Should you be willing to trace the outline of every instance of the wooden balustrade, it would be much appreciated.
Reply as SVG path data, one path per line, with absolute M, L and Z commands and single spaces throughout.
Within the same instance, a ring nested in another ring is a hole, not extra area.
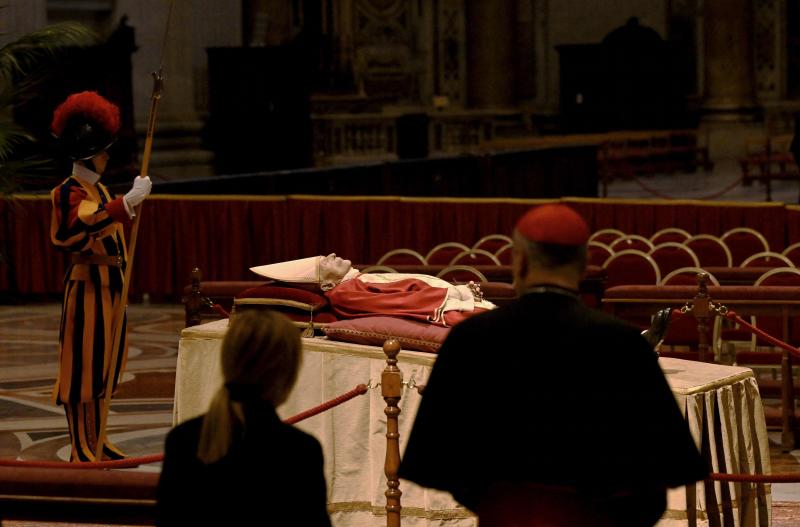
M 387 441 L 384 471 L 387 478 L 386 502 L 387 520 L 387 527 L 400 527 L 401 521 L 401 500 L 402 492 L 399 488 L 399 481 L 398 474 L 400 463 L 399 430 L 399 415 L 401 411 L 398 405 L 402 395 L 403 377 L 402 373 L 397 366 L 397 356 L 401 349 L 399 342 L 393 339 L 386 341 L 382 347 L 387 357 L 387 365 L 382 374 L 381 381 L 382 395 L 387 405 L 384 411 L 387 417 L 386 434 Z
M 349 114 L 325 114 L 312 117 L 313 125 L 315 165 L 335 164 L 362 159 L 394 159 L 397 155 L 397 133 L 396 120 L 402 115 L 395 112 L 381 113 Z M 470 151 L 494 138 L 494 114 L 483 112 L 460 111 L 454 112 L 430 113 L 428 131 L 430 153 L 454 153 Z

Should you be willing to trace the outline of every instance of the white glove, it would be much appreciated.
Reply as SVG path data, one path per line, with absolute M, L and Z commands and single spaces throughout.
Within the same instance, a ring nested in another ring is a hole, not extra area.
M 132 210 L 132 209 L 142 203 L 146 197 L 150 194 L 152 185 L 151 180 L 149 176 L 145 177 L 137 176 L 134 181 L 132 189 L 123 196 L 126 207 Z

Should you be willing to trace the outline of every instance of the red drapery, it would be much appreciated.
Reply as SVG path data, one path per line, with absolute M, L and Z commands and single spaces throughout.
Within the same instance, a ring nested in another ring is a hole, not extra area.
M 145 202 L 139 233 L 131 292 L 178 297 L 195 266 L 201 269 L 205 280 L 257 280 L 248 267 L 289 259 L 334 252 L 359 263 L 373 263 L 389 249 L 405 247 L 424 253 L 438 243 L 454 240 L 470 245 L 484 235 L 496 233 L 509 234 L 517 218 L 527 209 L 546 200 L 369 197 L 270 196 L 153 196 Z M 748 226 L 764 233 L 772 249 L 780 251 L 788 244 L 800 240 L 800 207 L 771 203 L 722 203 L 683 201 L 652 201 L 569 198 L 562 199 L 584 215 L 593 230 L 610 227 L 646 237 L 664 227 L 680 227 L 692 233 L 721 234 L 732 227 Z M 51 207 L 47 196 L 21 196 L 13 201 L 0 201 L 0 248 L 6 247 L 9 264 L 0 263 L 0 293 L 58 294 L 61 290 L 66 258 L 52 247 L 49 240 Z

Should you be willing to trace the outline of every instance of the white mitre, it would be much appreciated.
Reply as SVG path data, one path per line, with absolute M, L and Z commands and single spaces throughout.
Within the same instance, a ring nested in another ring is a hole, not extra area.
M 323 290 L 327 290 L 344 281 L 351 279 L 360 274 L 358 270 L 351 268 L 344 277 L 334 282 L 328 282 L 323 284 L 321 279 L 319 262 L 322 256 L 315 256 L 306 258 L 254 267 L 249 268 L 255 273 L 273 280 L 292 283 L 316 283 L 321 285 Z
M 285 282 L 308 283 L 320 283 L 319 268 L 320 255 L 306 258 L 253 267 L 250 270 L 262 276 L 275 280 Z

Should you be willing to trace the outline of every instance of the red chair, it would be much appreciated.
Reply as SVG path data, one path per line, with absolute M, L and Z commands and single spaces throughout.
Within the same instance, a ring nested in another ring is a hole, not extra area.
M 508 236 L 500 234 L 492 234 L 483 237 L 476 242 L 472 247 L 472 249 L 481 249 L 489 252 L 493 254 L 496 254 L 498 250 L 514 241 Z
M 425 260 L 428 265 L 448 265 L 456 256 L 465 251 L 469 251 L 470 247 L 458 242 L 446 242 L 438 245 L 431 249 L 425 256 Z
M 706 234 L 694 235 L 683 243 L 694 252 L 698 259 L 701 267 L 730 267 L 733 265 L 731 252 L 725 243 L 719 238 L 715 236 Z
M 699 267 L 693 266 L 684 267 L 673 270 L 664 276 L 659 284 L 660 285 L 686 285 L 693 286 L 697 285 L 697 273 L 704 273 L 708 275 L 710 284 L 716 286 L 720 285 L 719 281 L 711 274 Z
M 611 243 L 609 245 L 613 251 L 618 252 L 626 250 L 638 250 L 647 253 L 651 251 L 655 246 L 645 237 L 638 235 L 626 235 L 615 240 Z
M 781 427 L 782 433 L 782 443 L 785 448 L 792 447 L 791 433 L 796 433 L 795 424 L 797 420 L 795 408 L 795 401 L 799 394 L 800 386 L 792 386 L 792 372 L 785 378 L 786 370 L 783 369 L 783 360 L 785 352 L 759 337 L 753 334 L 751 338 L 749 351 L 738 351 L 735 355 L 736 365 L 752 367 L 762 398 L 789 402 L 789 404 L 776 407 L 765 405 L 765 415 L 768 426 Z M 750 316 L 751 324 L 771 335 L 796 346 L 800 343 L 800 321 L 795 317 L 790 317 L 786 324 L 780 316 Z M 769 270 L 757 279 L 754 285 L 763 286 L 785 286 L 800 287 L 800 270 L 793 267 L 780 267 Z M 785 423 L 789 423 L 789 429 L 784 428 Z
M 615 253 L 608 245 L 599 242 L 589 241 L 587 245 L 587 264 L 602 267 L 605 262 Z
M 795 267 L 792 261 L 787 257 L 779 253 L 768 251 L 763 251 L 750 256 L 743 261 L 740 266 L 745 268 L 750 267 L 778 268 L 779 267 Z
M 361 274 L 378 273 L 394 273 L 398 272 L 393 268 L 385 265 L 372 265 L 360 270 Z
M 512 261 L 512 255 L 513 243 L 509 243 L 498 250 L 495 255 L 502 265 L 511 265 Z
M 470 266 L 481 265 L 501 265 L 501 263 L 495 255 L 485 250 L 479 249 L 469 249 L 471 250 L 464 251 L 455 256 L 448 264 L 449 266 L 458 265 L 466 265 Z
M 791 245 L 784 249 L 781 254 L 785 256 L 792 261 L 794 267 L 800 266 L 800 242 Z
M 471 281 L 487 282 L 486 277 L 481 272 L 474 268 L 466 265 L 454 265 L 444 268 L 435 276 L 451 283 L 467 283 Z
M 784 336 L 784 329 L 780 317 L 763 316 L 751 317 L 751 323 L 770 334 L 780 339 L 788 337 L 795 343 L 800 342 L 800 323 L 796 320 L 791 321 L 788 329 L 789 334 Z M 776 267 L 766 272 L 755 281 L 754 285 L 759 286 L 800 286 L 800 270 L 792 266 L 785 267 Z M 757 351 L 758 346 L 772 346 L 769 343 L 753 335 L 751 339 L 751 351 Z
M 662 275 L 667 274 L 676 269 L 687 267 L 699 267 L 700 265 L 698 258 L 691 249 L 680 243 L 674 242 L 666 242 L 656 246 L 648 253 L 658 265 L 660 271 Z
M 589 241 L 594 241 L 608 245 L 618 238 L 625 236 L 625 233 L 616 229 L 608 228 L 606 229 L 602 229 L 595 232 L 590 236 Z
M 624 250 L 611 256 L 603 265 L 607 275 L 606 284 L 606 289 L 619 285 L 657 285 L 661 279 L 661 275 L 658 266 L 652 258 L 644 252 L 636 250 Z
M 376 265 L 426 265 L 427 263 L 424 256 L 417 252 L 411 249 L 400 248 L 389 251 L 379 259 Z
M 680 228 L 664 228 L 653 234 L 649 239 L 654 245 L 658 245 L 662 243 L 669 242 L 683 243 L 692 236 L 690 233 Z
M 732 256 L 732 265 L 738 265 L 751 255 L 770 250 L 768 242 L 761 233 L 753 229 L 745 227 L 741 227 L 732 229 L 724 233 L 720 238 L 730 249 Z

